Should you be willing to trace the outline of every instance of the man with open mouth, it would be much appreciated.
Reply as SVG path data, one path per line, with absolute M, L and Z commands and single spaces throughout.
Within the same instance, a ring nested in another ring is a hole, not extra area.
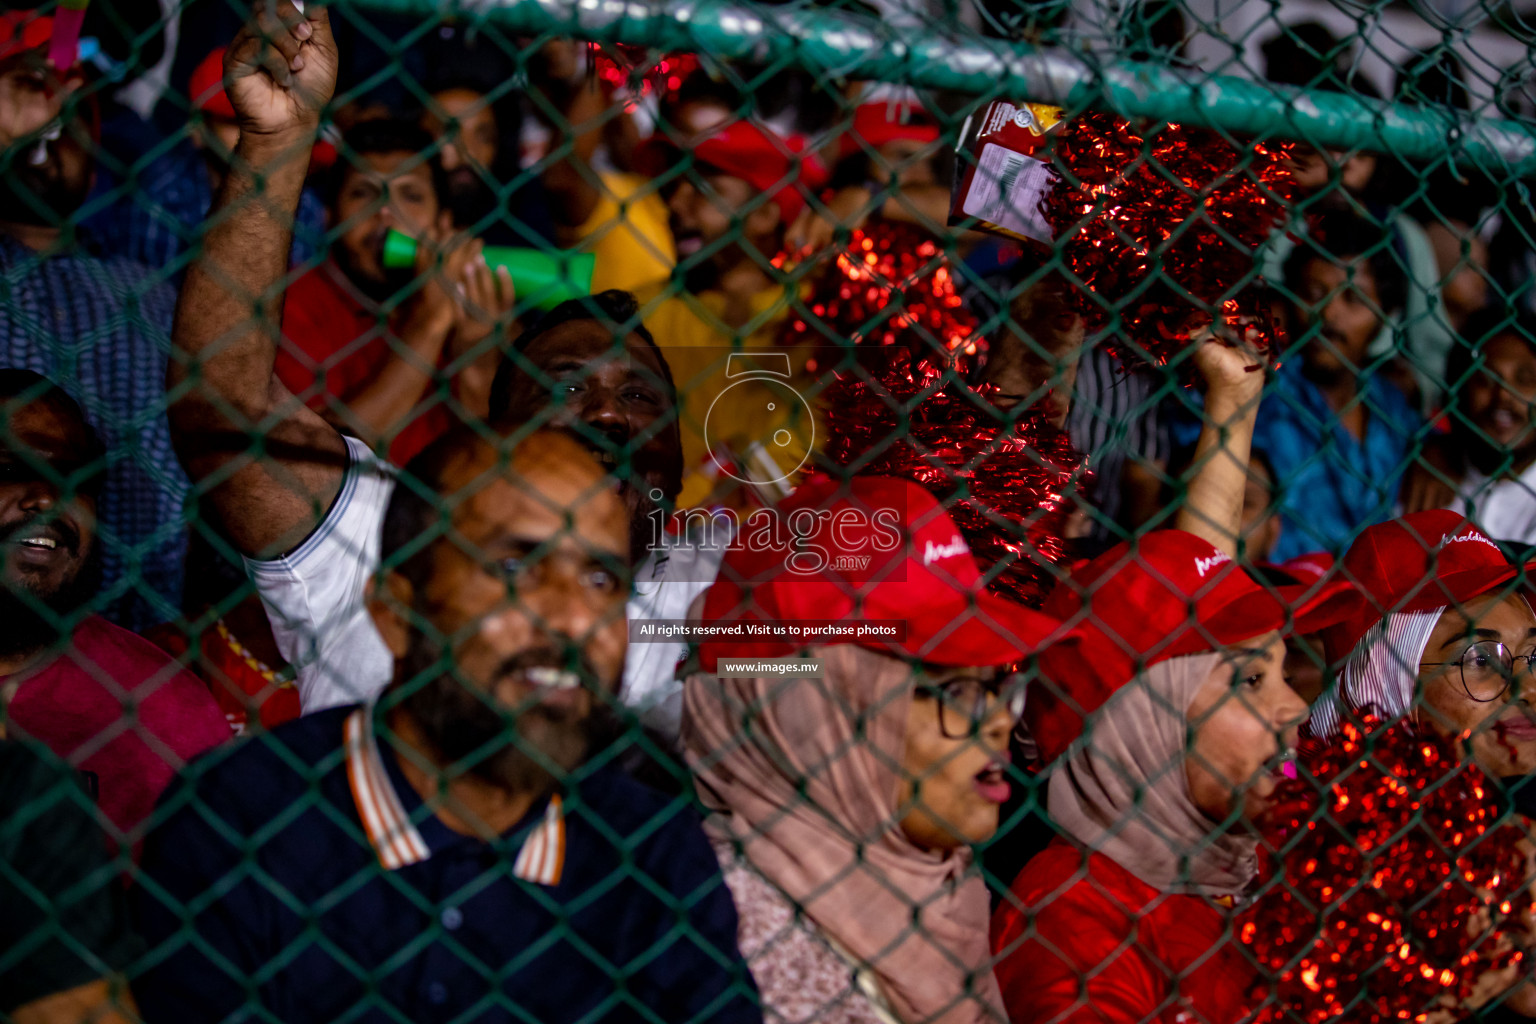
M 101 593 L 96 512 L 106 463 L 105 451 L 74 400 L 46 378 L 24 369 L 0 369 L 0 413 L 7 428 L 0 438 L 0 705 L 10 733 L 34 739 L 80 770 L 94 793 L 114 844 L 134 845 L 158 795 L 185 761 L 230 737 L 230 730 L 207 687 L 147 641 L 93 613 L 109 599 Z

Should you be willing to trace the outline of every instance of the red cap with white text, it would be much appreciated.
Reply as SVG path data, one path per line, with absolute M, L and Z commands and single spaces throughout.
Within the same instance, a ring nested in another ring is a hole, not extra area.
M 1341 562 L 1341 575 L 1356 585 L 1367 599 L 1357 613 L 1322 633 L 1328 659 L 1338 661 L 1348 657 L 1366 633 L 1389 613 L 1432 610 L 1440 607 L 1457 606 L 1512 582 L 1522 569 L 1509 561 L 1499 547 L 1457 512 L 1441 509 L 1418 512 L 1367 528 L 1356 539 Z M 1535 561 L 1525 568 L 1528 575 L 1536 566 Z
M 1363 600 L 1349 584 L 1338 580 L 1267 588 L 1254 580 L 1226 554 L 1198 536 L 1178 530 L 1160 530 L 1119 545 L 1077 569 L 1048 596 L 1042 611 L 1061 620 L 1083 639 L 1077 646 L 1059 645 L 1042 652 L 1039 665 L 1045 678 L 1031 686 L 1025 714 L 1029 730 L 1047 764 L 1065 751 L 1081 733 L 1085 718 L 1146 667 L 1176 656 L 1220 650 L 1275 631 L 1315 632 L 1352 614 Z
M 888 654 L 946 666 L 1000 666 L 1023 660 L 1047 641 L 1064 638 L 1057 620 L 989 593 L 965 538 L 930 492 L 912 481 L 885 477 L 858 477 L 845 481 L 822 477 L 807 482 L 772 510 L 759 513 L 764 524 L 783 524 L 794 537 L 789 546 L 756 540 L 751 519 L 743 527 L 704 600 L 704 625 L 815 621 L 819 622 L 902 621 L 907 625 L 905 639 L 895 641 L 848 639 L 814 642 L 853 642 Z M 713 672 L 719 657 L 772 657 L 790 654 L 804 645 L 787 640 L 733 638 L 706 642 L 700 647 L 703 666 Z

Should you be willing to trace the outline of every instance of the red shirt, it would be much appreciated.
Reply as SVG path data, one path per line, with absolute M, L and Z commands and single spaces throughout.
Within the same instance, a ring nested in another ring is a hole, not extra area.
M 335 263 L 327 262 L 308 271 L 286 289 L 282 326 L 285 341 L 276 353 L 275 372 L 282 383 L 312 409 L 321 410 L 338 401 L 345 406 L 372 382 L 393 354 L 405 351 L 405 344 L 388 330 L 388 319 L 353 289 Z M 395 425 L 389 451 L 389 461 L 400 467 L 450 427 L 452 414 L 436 399 L 436 389 L 429 386 L 406 422 Z
M 1026 865 L 992 920 L 992 946 L 1003 959 L 994 968 L 1012 1024 L 1049 1021 L 1076 1024 L 1135 1024 L 1153 1020 L 1169 1024 L 1233 1024 L 1249 1016 L 1249 990 L 1256 976 L 1240 949 L 1234 912 L 1194 895 L 1164 895 L 1106 856 L 1090 853 L 1084 870 L 1083 853 L 1059 838 Z
M 93 615 L 80 623 L 67 648 L 41 667 L 29 672 L 8 705 L 9 720 L 20 730 L 94 778 L 99 808 L 108 820 L 125 834 L 143 825 L 172 775 L 194 756 L 232 737 L 230 728 L 207 686 L 145 639 Z

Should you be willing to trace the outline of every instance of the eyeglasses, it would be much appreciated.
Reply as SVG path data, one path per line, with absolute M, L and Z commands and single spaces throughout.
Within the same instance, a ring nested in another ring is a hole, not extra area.
M 1519 663 L 1524 662 L 1523 674 L 1530 677 L 1536 669 L 1536 653 L 1515 656 L 1502 642 L 1480 641 L 1469 646 L 1457 662 L 1423 662 L 1425 666 L 1458 665 L 1463 689 L 1471 700 L 1481 703 L 1495 702 L 1503 698 L 1515 681 Z
M 939 723 L 941 735 L 951 739 L 965 739 L 975 737 L 995 712 L 996 705 L 1003 701 L 1012 720 L 1020 719 L 1023 711 L 1025 695 L 1023 687 L 1013 676 L 1001 676 L 993 681 L 967 677 L 938 684 L 920 684 L 917 692 L 921 696 L 936 700 L 939 705 Z

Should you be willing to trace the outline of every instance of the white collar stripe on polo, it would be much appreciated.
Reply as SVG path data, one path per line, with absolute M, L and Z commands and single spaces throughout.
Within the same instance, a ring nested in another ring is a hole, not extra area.
M 351 713 L 344 724 L 348 775 L 352 793 L 364 828 L 382 866 L 390 871 L 428 860 L 432 852 L 417 829 L 406 814 L 379 754 L 372 728 L 372 708 L 364 706 Z M 514 863 L 513 872 L 518 878 L 549 886 L 558 885 L 563 872 L 565 837 L 562 802 L 558 795 L 553 795 L 539 824 L 528 834 Z
M 514 864 L 514 872 L 518 877 L 544 885 L 553 886 L 559 883 L 563 869 L 564 841 L 564 828 L 562 804 L 559 795 L 553 795 L 550 800 L 542 822 L 529 834 Z
M 371 708 L 363 707 L 348 716 L 346 731 L 349 776 L 362 821 L 383 867 L 393 870 L 425 860 L 431 855 L 427 845 L 407 816 L 379 758 L 372 728 Z

